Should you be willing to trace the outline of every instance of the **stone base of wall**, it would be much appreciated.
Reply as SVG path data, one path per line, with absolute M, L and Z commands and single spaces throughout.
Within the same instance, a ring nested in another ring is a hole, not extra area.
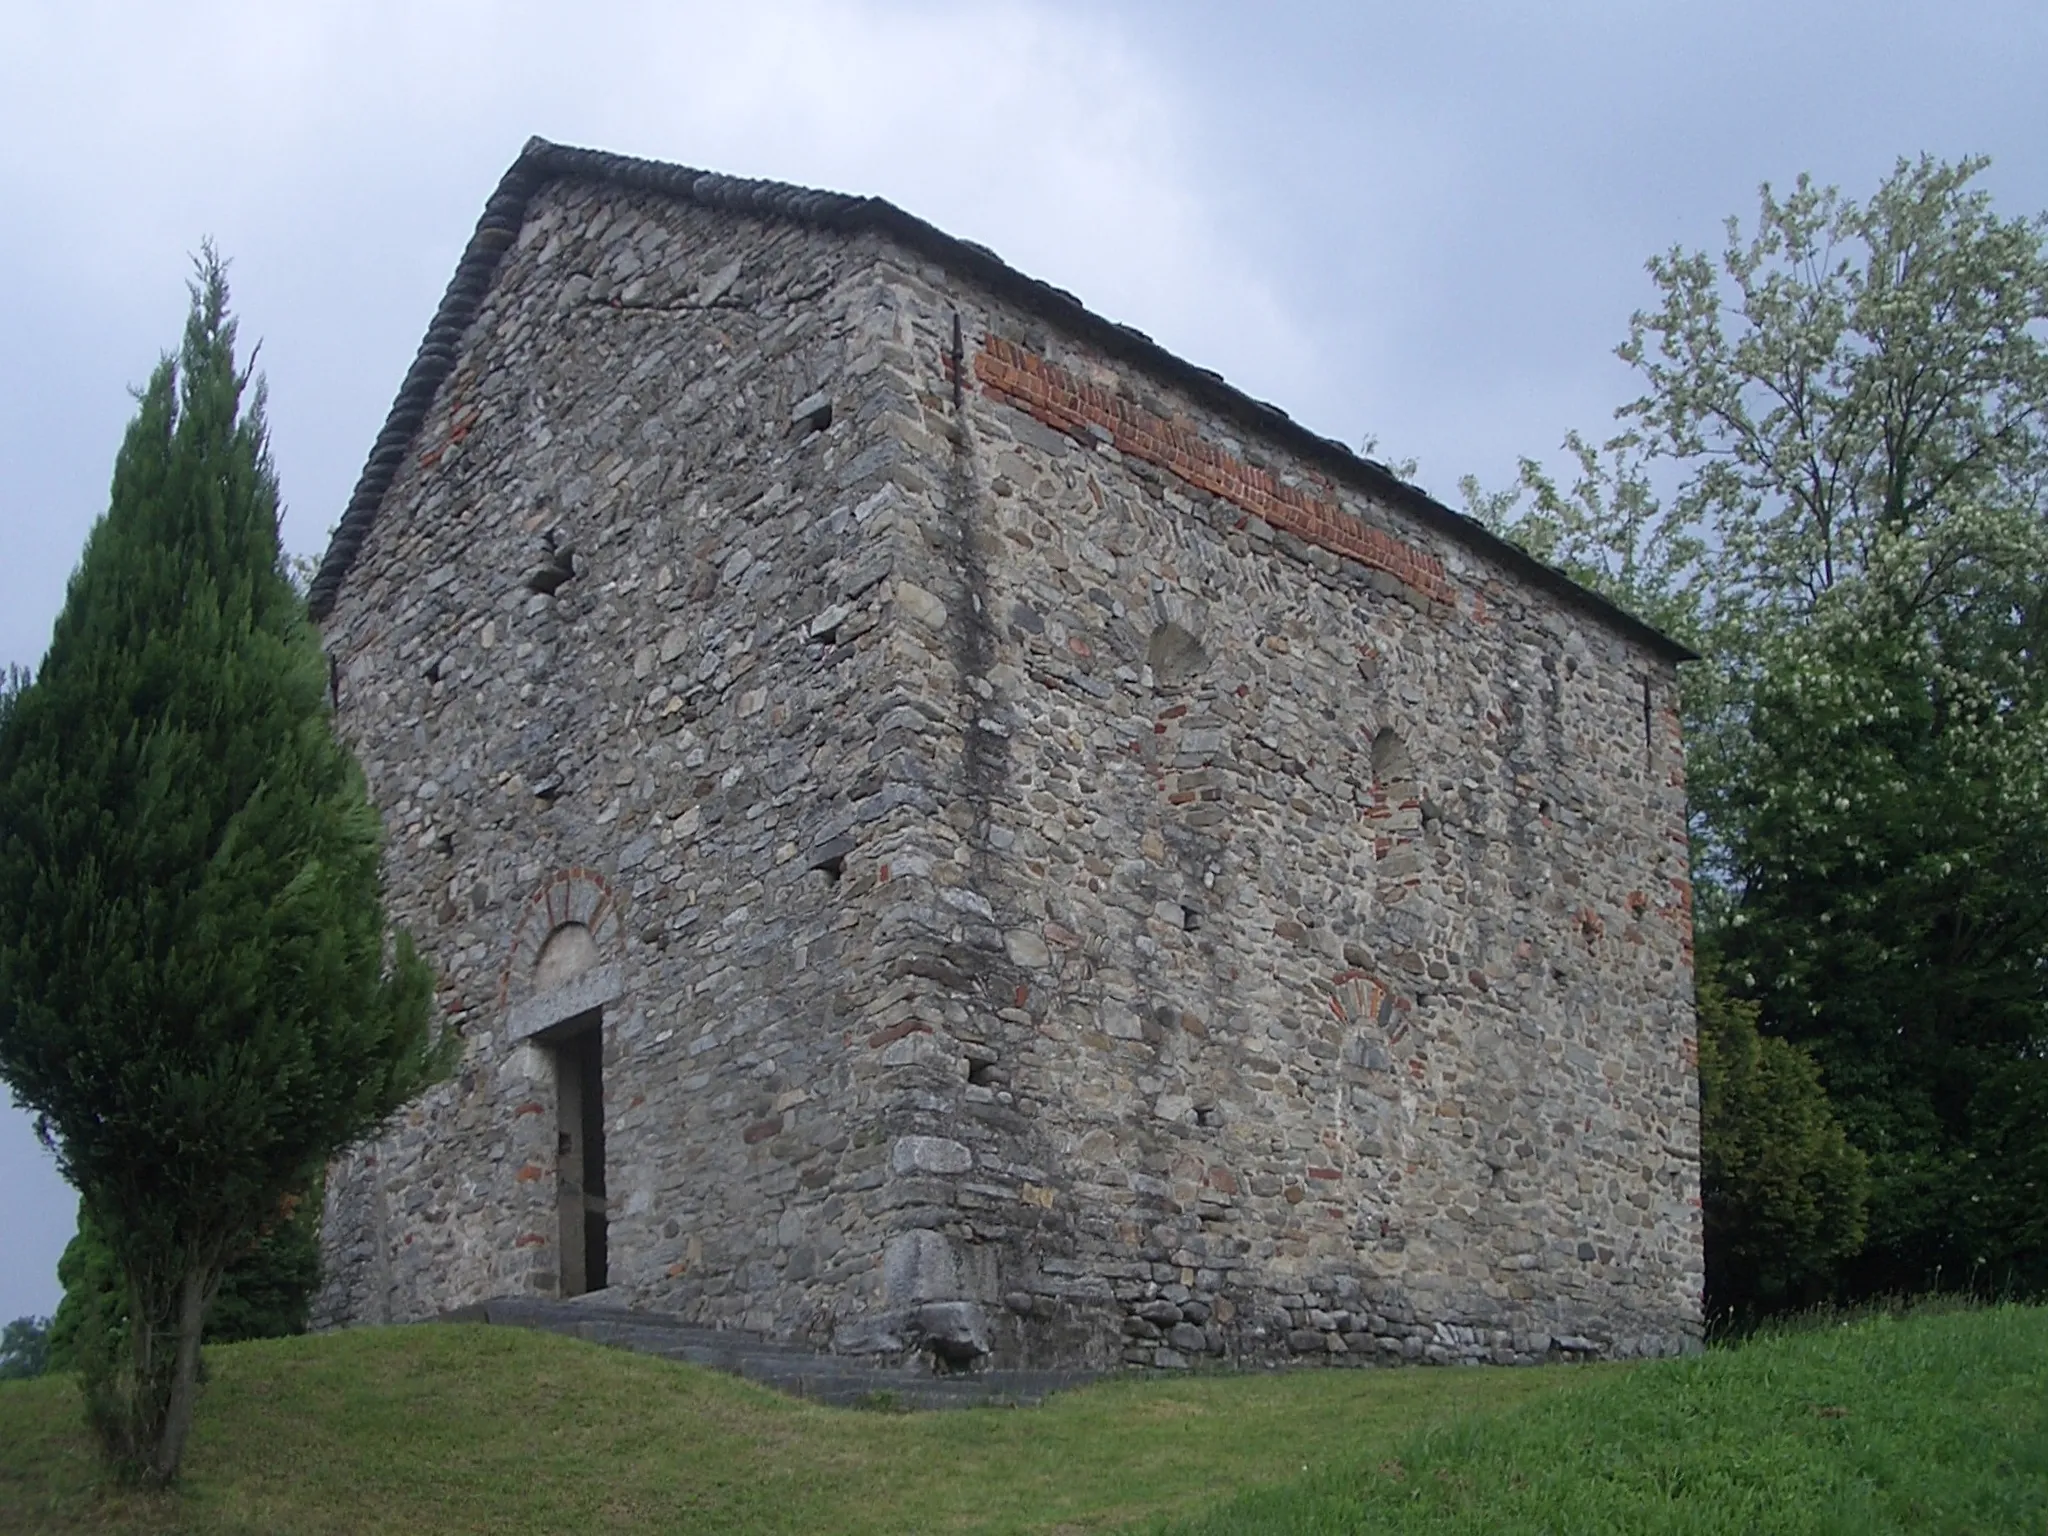
M 1576 1360 L 1649 1358 L 1696 1354 L 1703 1346 L 1701 1335 L 1626 1316 L 1597 1320 L 1470 1312 L 1445 1315 L 1372 1290 L 1353 1275 L 1335 1275 L 1301 1291 L 1247 1291 L 1184 1285 L 1178 1278 L 1105 1280 L 1100 1270 L 1045 1259 L 1042 1290 L 1010 1289 L 997 1302 L 965 1298 L 907 1301 L 846 1317 L 836 1324 L 770 1330 L 774 1339 L 892 1368 L 921 1367 L 938 1371 L 1180 1369 L 1222 1366 L 1449 1364 L 1521 1365 Z M 705 1307 L 632 1295 L 622 1286 L 607 1296 L 703 1326 L 717 1321 Z M 1174 1265 L 1158 1271 L 1177 1277 Z
M 1660 1357 L 1697 1353 L 1703 1346 L 1699 1336 L 1658 1330 L 1593 1336 L 1531 1325 L 1502 1326 L 1432 1319 L 1397 1303 L 1368 1301 L 1355 1283 L 1340 1282 L 1327 1291 L 1290 1292 L 1253 1305 L 1171 1283 L 1158 1287 L 1156 1295 L 1120 1306 L 1079 1310 L 1020 1292 L 1007 1297 L 1006 1308 L 1023 1323 L 1021 1347 L 997 1348 L 989 1359 L 998 1366 L 1076 1361 L 1141 1368 L 1184 1369 L 1206 1365 L 1536 1364 L 1572 1360 Z

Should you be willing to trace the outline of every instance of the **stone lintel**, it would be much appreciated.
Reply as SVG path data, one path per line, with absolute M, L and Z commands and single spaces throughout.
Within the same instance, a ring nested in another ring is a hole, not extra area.
M 511 1009 L 507 1027 L 507 1038 L 514 1042 L 530 1039 L 622 997 L 624 990 L 621 964 L 614 962 L 593 968 L 554 988 L 536 995 Z

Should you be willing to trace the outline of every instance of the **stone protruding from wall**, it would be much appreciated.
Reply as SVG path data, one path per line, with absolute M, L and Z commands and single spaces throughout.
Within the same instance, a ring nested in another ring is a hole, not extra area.
M 904 1357 L 928 1350 L 942 1363 L 958 1368 L 968 1367 L 991 1353 L 989 1324 L 980 1304 L 964 1295 L 959 1265 L 950 1240 L 935 1231 L 914 1228 L 891 1237 L 883 1248 L 880 1307 L 836 1330 L 832 1346 L 840 1353 Z

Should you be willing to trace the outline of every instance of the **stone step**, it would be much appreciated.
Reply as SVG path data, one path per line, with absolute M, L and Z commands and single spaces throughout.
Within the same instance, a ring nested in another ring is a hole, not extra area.
M 986 1370 L 943 1375 L 907 1367 L 875 1365 L 746 1332 L 702 1326 L 657 1312 L 588 1303 L 505 1297 L 443 1313 L 440 1321 L 523 1327 L 563 1334 L 607 1346 L 724 1371 L 788 1394 L 833 1406 L 883 1406 L 923 1410 L 988 1405 L 1035 1406 L 1051 1393 L 1096 1380 L 1099 1373 L 1080 1370 Z

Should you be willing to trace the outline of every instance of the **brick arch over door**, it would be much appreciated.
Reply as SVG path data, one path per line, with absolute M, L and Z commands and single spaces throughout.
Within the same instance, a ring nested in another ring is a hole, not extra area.
M 546 879 L 527 899 L 516 926 L 500 984 L 500 1005 L 522 1003 L 535 992 L 536 963 L 551 936 L 568 923 L 587 928 L 599 961 L 618 959 L 623 943 L 623 913 L 615 891 L 601 873 L 587 868 L 575 867 L 558 871 Z

